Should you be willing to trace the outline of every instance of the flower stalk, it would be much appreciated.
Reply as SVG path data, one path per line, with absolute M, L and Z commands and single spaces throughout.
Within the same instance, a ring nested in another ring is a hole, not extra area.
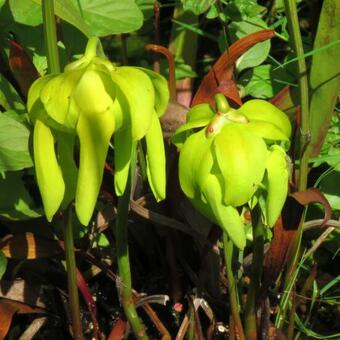
M 307 67 L 304 57 L 304 52 L 299 24 L 296 1 L 294 0 L 285 0 L 284 2 L 286 15 L 287 16 L 292 46 L 295 52 L 297 59 L 297 69 L 299 77 L 298 81 L 300 98 L 301 125 L 300 126 L 300 162 L 299 173 L 298 190 L 301 191 L 305 190 L 307 186 L 308 166 L 309 154 L 306 152 L 310 137 L 309 108 L 309 95 L 308 86 Z M 292 242 L 292 250 L 289 258 L 285 286 L 286 287 L 290 286 L 290 282 L 293 275 L 297 268 L 299 258 L 300 248 L 303 230 L 303 224 L 304 214 L 294 239 Z M 294 317 L 291 315 L 289 319 L 294 323 Z M 282 315 L 285 315 L 286 310 L 282 310 Z M 294 308 L 290 312 L 295 313 Z M 285 291 L 289 291 L 287 288 Z
M 42 2 L 43 20 L 44 32 L 47 54 L 48 69 L 49 73 L 60 73 L 60 67 L 58 49 L 57 43 L 56 26 L 54 12 L 54 0 L 46 0 Z
M 244 333 L 243 326 L 241 321 L 238 301 L 237 286 L 234 277 L 234 272 L 232 267 L 233 259 L 234 245 L 232 241 L 226 232 L 223 232 L 223 243 L 225 260 L 226 270 L 228 282 L 228 289 L 230 305 L 233 324 L 235 328 L 237 336 L 237 339 L 242 340 L 246 340 Z
M 252 211 L 253 240 L 253 261 L 252 266 L 251 279 L 248 291 L 247 297 L 247 301 L 245 309 L 244 317 L 245 321 L 245 330 L 246 338 L 250 340 L 257 340 L 257 325 L 256 320 L 257 298 L 257 294 L 260 290 L 261 281 L 263 268 L 264 240 L 264 226 L 261 219 L 261 213 L 260 209 L 257 204 Z
M 117 261 L 120 280 L 120 284 L 119 289 L 121 302 L 126 316 L 137 339 L 149 339 L 145 332 L 145 328 L 137 314 L 133 299 L 132 290 L 131 275 L 128 244 L 128 219 L 131 190 L 132 177 L 135 173 L 136 157 L 136 145 L 132 147 L 131 164 L 127 184 L 123 196 L 119 197 L 118 202 L 116 223 L 114 232 L 116 237 L 116 243 Z
M 73 229 L 73 225 L 72 221 L 73 217 L 72 206 L 69 206 L 65 213 L 64 230 L 64 245 L 66 257 L 67 278 L 68 282 L 69 304 L 71 315 L 73 335 L 74 339 L 83 339 L 81 322 L 80 315 L 80 311 L 78 289 L 77 284 L 76 263 L 74 251 Z
M 70 204 L 65 212 L 64 221 L 64 227 L 63 231 L 64 235 L 64 244 L 66 259 L 67 276 L 69 299 L 69 306 L 71 315 L 73 336 L 76 339 L 83 339 L 82 328 L 80 316 L 79 296 L 78 292 L 76 270 L 76 263 L 74 251 L 73 229 L 72 216 L 72 207 Z M 42 1 L 43 23 L 47 54 L 48 68 L 49 73 L 60 73 L 60 68 L 59 57 L 57 43 L 56 27 L 54 11 L 54 0 L 45 0 L 47 1 Z

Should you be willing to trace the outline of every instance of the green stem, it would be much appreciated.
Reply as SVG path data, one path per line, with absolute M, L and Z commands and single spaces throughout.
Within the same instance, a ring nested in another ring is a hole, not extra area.
M 304 53 L 298 17 L 296 2 L 295 0 L 284 0 L 286 14 L 292 43 L 297 59 L 297 66 L 299 78 L 298 80 L 300 97 L 300 110 L 301 114 L 300 129 L 300 160 L 298 190 L 301 191 L 305 190 L 307 186 L 308 168 L 308 164 L 309 154 L 306 152 L 310 137 L 309 110 L 309 95 L 308 86 L 307 67 L 304 57 Z M 303 232 L 303 219 L 302 219 L 295 237 L 292 244 L 292 250 L 290 254 L 290 260 L 288 263 L 288 267 L 285 285 L 287 287 L 290 283 L 290 279 L 297 268 L 300 250 L 300 246 Z M 290 317 L 290 321 L 295 318 Z M 285 314 L 285 310 L 281 313 Z M 292 308 L 292 314 L 294 311 Z
M 56 27 L 54 11 L 54 0 L 42 0 L 43 21 L 44 33 L 47 53 L 47 57 L 48 67 L 49 73 L 60 73 L 60 67 L 58 49 L 57 42 Z
M 195 314 L 194 308 L 194 304 L 193 306 L 192 300 L 189 309 L 189 326 L 187 335 L 187 339 L 190 340 L 194 340 L 195 338 L 195 319 L 194 312 Z
M 74 250 L 73 232 L 72 221 L 72 207 L 70 205 L 65 213 L 64 232 L 64 244 L 66 257 L 67 277 L 68 282 L 69 304 L 71 315 L 73 333 L 74 339 L 83 339 L 80 315 L 79 297 L 78 294 L 77 281 L 76 264 Z M 54 11 L 54 0 L 44 0 L 42 3 L 42 7 L 45 39 L 47 52 L 47 57 L 49 73 L 60 73 L 60 68 L 59 57 L 57 43 L 56 27 Z
M 233 321 L 236 331 L 237 339 L 241 340 L 245 340 L 244 332 L 239 312 L 239 307 L 237 295 L 237 288 L 236 283 L 234 277 L 232 265 L 233 261 L 233 253 L 234 247 L 233 243 L 228 236 L 227 233 L 223 232 L 223 238 L 224 252 L 226 268 L 228 283 L 228 288 L 230 304 Z
M 264 240 L 264 227 L 261 220 L 261 214 L 260 207 L 257 205 L 252 212 L 253 234 L 253 259 L 252 268 L 251 279 L 247 296 L 247 303 L 245 309 L 245 332 L 247 340 L 253 340 L 257 339 L 256 307 L 257 303 L 257 294 L 259 293 L 262 275 L 263 268 Z
M 118 204 L 115 235 L 116 235 L 116 243 L 117 261 L 120 280 L 120 288 L 119 286 L 121 302 L 126 316 L 137 339 L 149 339 L 145 332 L 145 328 L 137 314 L 132 294 L 132 289 L 131 276 L 128 246 L 128 219 L 131 189 L 131 178 L 135 171 L 136 157 L 136 146 L 134 146 L 131 158 L 131 167 L 126 187 L 123 196 L 118 198 Z
M 287 16 L 291 42 L 297 58 L 297 66 L 299 78 L 298 81 L 299 86 L 300 102 L 301 115 L 300 132 L 301 133 L 300 138 L 301 158 L 299 178 L 298 189 L 301 191 L 305 190 L 307 185 L 308 165 L 308 155 L 305 151 L 309 140 L 310 131 L 309 116 L 309 96 L 308 85 L 307 68 L 304 56 L 304 53 L 301 35 L 296 4 L 296 0 L 284 0 L 286 15 Z
M 80 316 L 80 312 L 78 290 L 77 286 L 76 263 L 74 251 L 73 233 L 72 212 L 72 206 L 69 206 L 65 213 L 64 234 L 64 245 L 66 257 L 67 276 L 68 282 L 69 304 L 71 315 L 73 334 L 74 339 L 83 339 L 81 321 Z

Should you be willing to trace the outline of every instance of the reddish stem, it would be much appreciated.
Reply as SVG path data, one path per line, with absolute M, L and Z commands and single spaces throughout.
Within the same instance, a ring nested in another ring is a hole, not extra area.
M 169 49 L 160 45 L 152 44 L 147 44 L 145 48 L 146 48 L 146 50 L 154 52 L 159 53 L 166 57 L 169 67 L 169 80 L 168 80 L 170 95 L 170 101 L 172 102 L 176 102 L 176 88 L 175 67 L 175 63 L 174 58 L 172 54 Z
M 160 44 L 160 31 L 159 27 L 160 17 L 160 5 L 156 0 L 153 6 L 154 16 L 153 22 L 154 34 L 154 43 L 158 45 Z M 160 73 L 160 60 L 158 55 L 156 55 L 154 61 L 154 71 L 158 73 Z

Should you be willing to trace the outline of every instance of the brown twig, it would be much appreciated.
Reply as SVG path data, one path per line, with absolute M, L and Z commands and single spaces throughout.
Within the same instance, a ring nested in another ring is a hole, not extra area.
M 169 49 L 160 45 L 152 44 L 147 44 L 146 47 L 145 47 L 147 51 L 151 51 L 162 54 L 164 56 L 165 56 L 168 62 L 169 68 L 169 80 L 168 80 L 170 95 L 170 101 L 172 102 L 176 102 L 176 88 L 175 67 L 175 63 L 174 58 L 172 54 Z
M 153 20 L 154 38 L 154 43 L 158 45 L 160 44 L 160 31 L 159 27 L 160 17 L 160 3 L 156 1 L 155 0 L 153 7 L 154 16 Z M 156 54 L 154 57 L 154 62 L 153 67 L 155 72 L 160 73 L 160 60 L 158 55 Z

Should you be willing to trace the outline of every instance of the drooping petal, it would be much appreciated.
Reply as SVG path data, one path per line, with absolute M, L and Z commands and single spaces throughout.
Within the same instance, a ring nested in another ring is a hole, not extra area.
M 54 144 L 54 137 L 49 127 L 44 124 L 43 122 L 38 119 L 35 123 L 33 136 L 34 158 L 35 168 L 37 180 L 43 203 L 45 214 L 48 221 L 51 221 L 54 215 L 59 208 L 63 199 L 65 190 L 65 184 L 63 178 L 61 169 L 60 169 L 56 155 Z
M 166 195 L 166 162 L 164 148 L 163 136 L 161 127 L 159 119 L 156 112 L 154 112 L 152 122 L 150 128 L 146 134 L 145 137 L 147 149 L 146 159 L 147 163 L 147 174 L 149 183 L 153 193 L 157 201 L 163 200 Z
M 61 169 L 65 185 L 65 191 L 63 200 L 61 206 L 64 210 L 74 200 L 76 191 L 77 184 L 78 170 L 73 156 L 74 152 L 75 134 L 71 134 L 63 132 L 57 131 L 56 130 L 55 135 L 57 142 L 57 150 L 58 162 Z
M 226 124 L 215 138 L 214 145 L 214 149 L 218 165 L 220 169 L 224 182 L 224 192 L 223 199 L 225 204 L 236 207 L 246 203 L 256 191 L 263 178 L 265 169 L 265 164 L 267 153 L 267 148 L 265 142 L 260 138 L 246 130 L 237 124 Z
M 109 107 L 108 110 L 99 114 L 85 114 L 81 112 L 79 118 L 77 126 L 77 132 L 80 144 L 80 154 L 78 180 L 76 194 L 76 212 L 80 222 L 84 225 L 87 225 L 93 213 L 101 185 L 106 156 L 108 151 L 109 142 L 115 128 L 115 123 L 113 107 Z M 94 108 L 98 107 L 94 103 Z
M 204 193 L 210 206 L 216 220 L 220 227 L 226 232 L 233 242 L 239 249 L 243 249 L 246 244 L 246 236 L 243 221 L 236 208 L 229 205 L 225 205 L 223 202 L 222 195 L 221 185 L 216 175 L 209 175 L 207 179 L 205 184 Z
M 280 214 L 288 193 L 289 168 L 287 163 L 285 151 L 279 146 L 273 145 L 267 159 L 266 164 L 266 170 L 267 174 L 266 179 L 267 194 L 266 203 L 266 218 L 268 226 L 273 226 L 278 218 Z
M 117 130 L 114 135 L 114 148 L 115 152 L 114 157 L 114 162 L 115 174 L 114 179 L 115 191 L 118 196 L 122 196 L 124 193 L 128 179 L 130 166 L 132 149 L 133 145 L 131 134 L 131 126 L 126 127 L 128 128 Z

